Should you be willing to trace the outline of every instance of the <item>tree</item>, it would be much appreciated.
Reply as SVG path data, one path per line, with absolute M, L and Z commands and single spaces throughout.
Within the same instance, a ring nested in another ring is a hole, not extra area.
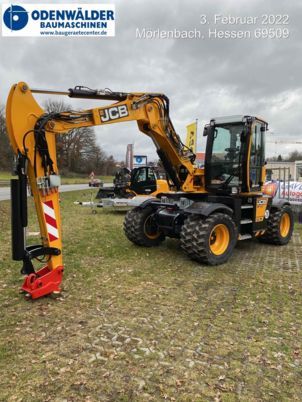
M 12 170 L 13 153 L 12 149 L 10 145 L 7 133 L 4 108 L 0 106 L 0 169 L 3 170 Z
M 64 173 L 72 172 L 81 173 L 88 173 L 93 170 L 95 173 L 100 174 L 111 175 L 116 168 L 116 164 L 114 158 L 111 156 L 108 158 L 103 150 L 97 145 L 95 135 L 93 128 L 86 127 L 71 130 L 68 134 L 60 135 L 57 136 L 57 159 L 59 168 Z M 59 113 L 65 111 L 71 110 L 71 107 L 63 102 L 47 101 L 45 105 L 46 112 L 55 112 Z
M 96 174 L 109 175 L 113 175 L 116 170 L 116 163 L 113 156 L 107 157 L 106 153 L 97 144 L 95 134 L 93 128 L 86 127 L 71 130 L 68 134 L 56 136 L 57 150 L 57 156 L 58 166 L 63 174 L 71 172 L 88 174 L 93 170 Z M 0 106 L 0 169 L 5 170 L 12 170 L 13 152 L 9 143 L 6 127 L 4 108 Z M 45 105 L 46 112 L 54 112 L 59 113 L 65 111 L 71 110 L 71 107 L 63 102 L 53 101 L 48 100 Z
M 111 176 L 115 174 L 117 168 L 116 167 L 116 162 L 113 157 L 112 155 L 108 157 L 104 166 L 104 175 L 108 175 Z
M 287 160 L 292 162 L 300 160 L 302 160 L 302 152 L 300 152 L 296 150 L 294 151 L 292 151 L 289 155 L 287 159 Z

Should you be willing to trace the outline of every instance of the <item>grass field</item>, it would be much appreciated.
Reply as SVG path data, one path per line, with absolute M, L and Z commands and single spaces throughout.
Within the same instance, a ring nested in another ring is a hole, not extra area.
M 302 305 L 301 288 L 302 234 L 301 225 L 296 229 L 292 242 L 286 247 L 267 246 L 254 242 L 240 242 L 228 264 L 218 267 L 201 266 L 187 259 L 182 253 L 177 240 L 168 240 L 159 247 L 150 249 L 135 247 L 125 238 L 122 229 L 123 213 L 102 211 L 95 215 L 88 209 L 73 205 L 74 200 L 87 198 L 88 192 L 61 194 L 62 203 L 65 273 L 63 294 L 58 300 L 47 297 L 34 302 L 26 301 L 17 292 L 22 279 L 19 274 L 20 264 L 11 261 L 10 251 L 9 202 L 0 202 L 0 303 L 1 307 L 0 330 L 0 401 L 13 401 L 171 401 L 302 401 L 302 347 L 301 343 Z M 37 231 L 31 207 L 30 232 Z
M 0 171 L 0 180 L 10 180 L 11 176 L 11 173 L 9 172 L 4 171 Z
M 69 176 L 71 177 L 62 176 L 61 178 L 62 184 L 88 184 L 89 180 L 89 176 Z M 9 181 L 12 177 L 10 172 L 8 172 L 0 171 L 0 186 L 7 186 L 9 185 Z M 105 183 L 110 183 L 112 182 L 114 177 L 112 176 L 96 176 L 94 177 L 101 180 Z

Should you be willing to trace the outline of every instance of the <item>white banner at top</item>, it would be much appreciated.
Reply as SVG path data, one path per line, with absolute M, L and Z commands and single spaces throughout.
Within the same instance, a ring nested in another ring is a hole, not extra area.
M 2 4 L 2 36 L 12 36 L 27 37 L 31 36 L 38 37 L 57 37 L 76 36 L 81 37 L 85 36 L 104 37 L 110 37 L 115 36 L 115 5 L 109 4 L 8 4 Z

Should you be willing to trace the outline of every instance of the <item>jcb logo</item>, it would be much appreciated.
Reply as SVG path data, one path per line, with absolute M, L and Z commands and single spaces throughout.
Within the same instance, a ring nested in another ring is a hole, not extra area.
M 106 109 L 104 109 L 100 111 L 101 116 L 101 120 L 102 122 L 106 122 L 112 120 L 118 119 L 119 118 L 126 117 L 129 115 L 128 110 L 126 105 L 123 105 L 119 106 L 113 107 Z

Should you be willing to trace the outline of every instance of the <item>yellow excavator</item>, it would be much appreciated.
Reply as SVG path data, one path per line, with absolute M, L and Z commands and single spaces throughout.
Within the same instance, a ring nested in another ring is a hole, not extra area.
M 16 173 L 19 178 L 11 180 L 12 226 L 12 252 L 14 260 L 23 261 L 22 273 L 26 276 L 21 290 L 34 299 L 55 292 L 59 292 L 63 274 L 61 222 L 59 203 L 60 178 L 56 158 L 56 136 L 66 134 L 70 129 L 131 121 L 136 121 L 140 131 L 152 139 L 160 159 L 172 185 L 171 191 L 146 201 L 126 214 L 124 225 L 124 231 L 129 240 L 138 245 L 150 247 L 160 244 L 166 236 L 180 239 L 180 246 L 189 257 L 201 263 L 216 265 L 226 262 L 232 254 L 237 241 L 258 237 L 263 241 L 278 245 L 287 244 L 293 233 L 293 214 L 290 204 L 285 200 L 276 200 L 262 192 L 265 178 L 265 135 L 268 125 L 263 119 L 250 115 L 214 118 L 203 129 L 207 141 L 204 168 L 199 168 L 194 165 L 195 154 L 182 143 L 174 128 L 169 116 L 169 99 L 162 93 L 138 93 L 114 92 L 108 89 L 94 90 L 79 86 L 67 91 L 53 91 L 29 88 L 26 83 L 21 82 L 12 86 L 8 97 L 6 115 L 9 138 L 16 157 Z M 79 111 L 69 110 L 58 113 L 45 113 L 33 97 L 34 93 L 67 96 L 74 98 L 104 100 L 114 102 L 109 105 Z M 27 223 L 27 187 L 28 183 L 33 195 L 40 227 L 41 244 L 27 247 L 24 234 Z M 44 267 L 36 271 L 33 264 L 34 259 L 45 262 Z
M 163 193 L 169 192 L 170 188 L 169 183 L 159 172 L 158 168 L 151 166 L 140 166 L 132 169 L 132 172 L 126 168 L 123 168 L 116 172 L 113 182 L 113 187 L 100 187 L 100 188 L 96 196 L 97 199 L 116 198 L 132 198 L 136 196 L 151 196 L 155 197 Z

